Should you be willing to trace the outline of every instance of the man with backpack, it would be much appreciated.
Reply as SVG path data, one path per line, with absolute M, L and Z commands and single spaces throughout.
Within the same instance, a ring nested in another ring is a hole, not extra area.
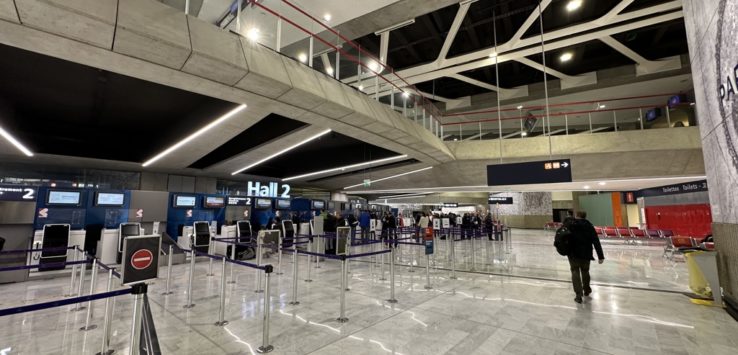
M 576 219 L 557 230 L 554 244 L 559 254 L 567 256 L 568 258 L 572 275 L 572 284 L 576 295 L 575 302 L 579 303 L 583 303 L 583 296 L 589 296 L 592 292 L 590 285 L 590 273 L 589 275 L 590 262 L 594 259 L 592 255 L 594 249 L 597 253 L 599 265 L 603 263 L 605 258 L 600 242 L 593 225 L 586 219 L 587 213 L 579 210 L 576 214 Z

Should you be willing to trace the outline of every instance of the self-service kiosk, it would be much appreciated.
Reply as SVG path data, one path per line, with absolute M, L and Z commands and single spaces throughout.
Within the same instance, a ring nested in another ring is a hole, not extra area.
M 122 260 L 122 255 L 124 242 L 126 238 L 133 236 L 137 236 L 141 235 L 141 227 L 139 223 L 122 223 L 119 227 L 118 232 L 116 264 L 120 264 Z
M 285 247 L 291 247 L 293 243 L 295 236 L 295 230 L 292 221 L 286 220 L 287 221 L 282 221 L 282 229 L 283 241 L 282 246 Z
M 64 266 L 42 266 L 46 264 L 55 264 L 67 262 L 67 251 L 70 233 L 70 224 L 46 224 L 42 230 L 43 236 L 42 235 L 41 249 L 56 249 L 54 250 L 45 250 L 40 253 L 39 266 L 39 271 L 56 270 L 64 269 Z
M 203 221 L 196 221 L 193 225 L 194 232 L 192 235 L 191 241 L 192 247 L 196 250 L 200 252 L 209 252 L 209 247 L 211 240 L 212 234 L 209 222 Z

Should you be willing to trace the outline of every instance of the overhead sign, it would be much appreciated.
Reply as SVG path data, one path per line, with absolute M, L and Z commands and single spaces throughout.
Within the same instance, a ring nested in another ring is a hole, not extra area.
M 290 198 L 290 185 L 286 184 L 281 184 L 281 185 L 276 182 L 270 182 L 264 185 L 259 182 L 248 181 L 247 186 L 247 196 L 260 197 L 283 198 Z
M 123 241 L 123 258 L 124 264 L 121 271 L 121 280 L 123 285 L 130 285 L 155 280 L 158 276 L 158 258 L 161 245 L 161 236 L 157 235 L 147 235 L 143 236 L 132 236 L 126 237 Z
M 488 204 L 513 204 L 513 197 L 492 196 L 488 196 Z
M 0 185 L 0 201 L 36 201 L 37 193 L 37 187 L 31 187 L 11 185 Z
M 250 197 L 238 196 L 228 196 L 227 201 L 227 205 L 234 206 L 250 206 L 251 204 L 251 199 Z
M 443 203 L 443 205 L 442 206 L 446 208 L 454 208 L 458 207 L 458 203 Z
M 679 194 L 685 193 L 707 191 L 708 189 L 707 182 L 705 179 L 700 181 L 664 186 L 653 188 L 641 190 L 637 193 L 638 196 L 645 197 L 666 195 Z
M 553 183 L 572 182 L 572 167 L 569 159 L 561 159 L 557 160 L 552 160 L 505 164 L 487 165 L 487 178 L 488 186 L 494 186 Z

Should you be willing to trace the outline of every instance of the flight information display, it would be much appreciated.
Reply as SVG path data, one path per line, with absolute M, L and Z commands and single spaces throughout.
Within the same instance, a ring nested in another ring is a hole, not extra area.
M 572 167 L 569 159 L 560 159 L 556 160 L 538 161 L 519 163 L 487 165 L 487 178 L 488 186 L 498 186 L 528 184 L 536 184 L 555 183 L 572 182 Z
M 204 202 L 204 207 L 207 208 L 221 208 L 225 207 L 225 198 L 221 196 L 206 196 Z
M 196 196 L 186 195 L 175 195 L 174 203 L 174 207 L 194 207 L 196 204 Z
M 96 196 L 96 206 L 123 206 L 124 204 L 125 195 L 122 193 L 110 193 L 98 192 Z
M 291 207 L 291 201 L 289 200 L 281 199 L 277 199 L 277 209 L 290 209 Z
M 272 203 L 270 199 L 266 199 L 259 198 L 255 199 L 255 207 L 259 209 L 267 209 L 271 208 L 272 204 Z
M 49 190 L 47 198 L 47 204 L 52 205 L 61 205 L 76 206 L 80 204 L 81 191 L 69 191 Z

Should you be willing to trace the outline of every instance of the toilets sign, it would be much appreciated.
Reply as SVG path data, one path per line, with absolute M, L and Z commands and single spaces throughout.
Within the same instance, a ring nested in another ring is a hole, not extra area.
M 259 197 L 282 198 L 290 198 L 290 186 L 287 184 L 280 184 L 276 182 L 271 182 L 262 185 L 260 182 L 249 181 L 247 184 L 247 196 Z

